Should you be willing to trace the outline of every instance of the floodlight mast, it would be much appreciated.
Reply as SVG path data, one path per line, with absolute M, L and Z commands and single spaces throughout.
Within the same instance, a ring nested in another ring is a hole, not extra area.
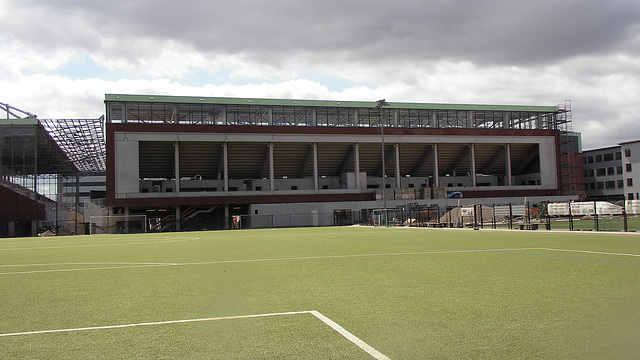
M 376 102 L 375 108 L 379 110 L 379 120 L 381 131 L 381 143 L 382 165 L 382 190 L 383 204 L 384 212 L 385 226 L 388 226 L 387 197 L 386 194 L 386 163 L 384 135 L 384 127 L 382 114 L 383 112 L 382 110 L 384 106 L 390 106 L 386 99 L 381 99 Z

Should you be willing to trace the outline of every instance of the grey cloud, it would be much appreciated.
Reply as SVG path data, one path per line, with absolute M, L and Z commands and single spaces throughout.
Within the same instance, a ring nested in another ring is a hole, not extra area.
M 640 25 L 640 2 L 623 0 L 605 2 L 597 0 L 579 1 L 439 1 L 339 1 L 335 0 L 313 1 L 277 0 L 266 2 L 258 0 L 208 1 L 137 0 L 111 1 L 61 0 L 57 1 L 31 0 L 23 3 L 32 8 L 26 11 L 42 18 L 32 20 L 30 27 L 14 30 L 35 42 L 42 41 L 48 46 L 72 46 L 71 41 L 92 51 L 101 51 L 100 36 L 126 41 L 138 38 L 169 39 L 188 44 L 202 52 L 244 54 L 271 62 L 294 53 L 311 53 L 323 61 L 337 54 L 347 54 L 352 60 L 371 61 L 399 59 L 469 61 L 481 64 L 544 64 L 579 55 L 591 55 L 607 52 L 637 52 L 637 35 L 632 29 Z M 82 33 L 89 33 L 99 38 L 93 42 L 88 42 Z M 135 48 L 126 47 L 128 51 L 135 52 Z

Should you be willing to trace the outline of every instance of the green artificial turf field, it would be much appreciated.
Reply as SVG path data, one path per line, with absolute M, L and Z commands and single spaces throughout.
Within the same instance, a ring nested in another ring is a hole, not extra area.
M 150 234 L 0 239 L 0 358 L 30 359 L 107 358 L 186 358 L 190 359 L 295 358 L 487 359 L 542 358 L 564 359 L 609 358 L 636 358 L 640 351 L 640 235 L 625 234 L 397 228 L 333 227 Z

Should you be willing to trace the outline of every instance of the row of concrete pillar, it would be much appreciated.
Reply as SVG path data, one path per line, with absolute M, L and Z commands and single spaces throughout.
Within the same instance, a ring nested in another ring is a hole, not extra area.
M 470 170 L 472 186 L 476 186 L 476 177 L 477 171 L 475 157 L 475 144 L 469 144 L 458 156 L 452 165 L 447 169 L 447 173 L 453 173 L 458 166 L 468 157 L 470 160 Z M 511 148 L 510 144 L 505 144 L 503 148 L 497 153 L 493 157 L 488 164 L 484 166 L 482 173 L 486 173 L 500 156 L 504 155 L 505 161 L 505 186 L 512 186 Z M 425 153 L 413 172 L 418 172 L 426 163 L 431 157 L 433 162 L 433 172 L 434 186 L 439 187 L 440 183 L 439 179 L 438 144 L 433 144 Z M 394 159 L 395 187 L 401 189 L 400 155 L 399 143 L 393 143 L 393 152 L 384 153 L 382 162 L 388 163 L 392 154 Z M 318 153 L 318 143 L 312 143 L 310 149 L 310 153 L 306 158 L 309 163 L 312 159 L 313 167 L 314 190 L 319 190 Z M 224 191 L 229 191 L 228 142 L 222 143 L 222 177 L 224 181 Z M 274 148 L 275 144 L 273 142 L 268 144 L 268 167 L 270 190 L 275 190 Z M 180 176 L 179 172 L 180 166 L 180 142 L 175 142 L 174 150 L 175 152 L 175 192 L 180 192 Z M 360 174 L 360 146 L 357 142 L 352 149 L 355 174 Z M 360 176 L 356 176 L 356 188 L 361 189 L 361 184 Z M 379 174 L 380 177 L 384 175 L 380 169 Z

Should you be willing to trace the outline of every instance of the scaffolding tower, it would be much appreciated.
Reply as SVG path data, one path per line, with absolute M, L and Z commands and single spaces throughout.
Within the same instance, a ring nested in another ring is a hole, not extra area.
M 578 195 L 580 198 L 585 196 L 584 190 L 578 180 L 576 164 L 576 159 L 579 155 L 579 146 L 572 128 L 572 121 L 571 100 L 565 100 L 564 105 L 559 105 L 559 110 L 557 124 L 557 130 L 559 131 L 558 148 L 558 157 L 559 191 L 560 195 Z

